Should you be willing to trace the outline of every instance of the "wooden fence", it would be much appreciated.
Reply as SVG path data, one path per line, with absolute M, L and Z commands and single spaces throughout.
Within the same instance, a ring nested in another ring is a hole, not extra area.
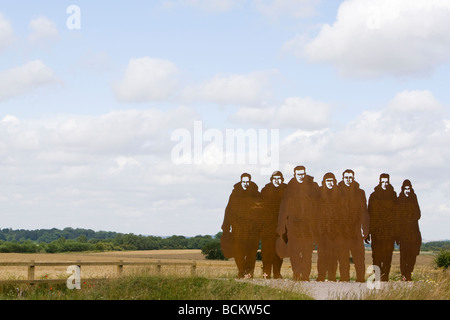
M 118 261 L 92 262 L 87 261 L 83 262 L 79 260 L 72 262 L 69 261 L 65 262 L 35 262 L 33 259 L 29 262 L 0 262 L 0 267 L 18 267 L 22 266 L 28 268 L 28 280 L 0 280 L 0 284 L 24 283 L 28 284 L 47 283 L 66 283 L 67 279 L 35 279 L 35 267 L 62 266 L 68 267 L 74 265 L 79 267 L 86 266 L 117 266 L 117 275 L 121 276 L 123 273 L 124 266 L 156 266 L 157 273 L 161 275 L 162 266 L 187 266 L 191 268 L 191 275 L 196 275 L 197 264 L 196 261 L 186 262 L 166 262 L 162 261 L 132 262 L 125 262 L 122 260 Z M 88 280 L 102 280 L 100 279 L 90 279 Z

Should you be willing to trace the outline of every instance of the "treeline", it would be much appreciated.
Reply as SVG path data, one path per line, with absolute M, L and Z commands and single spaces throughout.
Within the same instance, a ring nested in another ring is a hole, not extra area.
M 55 228 L 51 229 L 25 230 L 0 229 L 0 253 L 47 253 L 70 252 L 97 251 L 153 250 L 170 249 L 202 249 L 207 258 L 216 259 L 223 259 L 220 247 L 220 233 L 213 236 L 209 235 L 200 235 L 193 237 L 188 237 L 176 235 L 168 237 L 138 235 L 104 231 L 96 231 L 88 229 L 75 228 L 70 228 L 58 229 Z M 435 241 L 422 243 L 421 251 L 433 251 L 450 250 L 450 240 L 444 241 Z M 366 246 L 370 249 L 370 245 Z
M 11 242 L 22 242 L 28 240 L 34 241 L 38 243 L 48 243 L 63 238 L 67 240 L 74 240 L 80 237 L 86 237 L 87 240 L 99 240 L 112 239 L 120 233 L 114 232 L 100 231 L 96 231 L 89 229 L 76 228 L 76 229 L 68 227 L 61 230 L 56 228 L 48 229 L 26 230 L 22 229 L 18 230 L 8 229 L 0 229 L 0 240 Z
M 421 251 L 435 251 L 446 250 L 450 250 L 450 240 L 447 240 L 443 241 L 432 241 L 424 243 L 422 243 L 421 247 Z
M 100 231 L 95 231 L 87 229 L 80 229 L 66 228 L 62 230 L 54 228 L 52 229 L 26 230 L 20 230 L 4 229 L 0 230 L 0 252 L 7 253 L 47 253 L 70 252 L 95 251 L 113 251 L 136 250 L 184 249 L 202 249 L 208 242 L 220 240 L 220 236 L 200 235 L 194 237 L 174 236 L 169 237 L 149 236 Z

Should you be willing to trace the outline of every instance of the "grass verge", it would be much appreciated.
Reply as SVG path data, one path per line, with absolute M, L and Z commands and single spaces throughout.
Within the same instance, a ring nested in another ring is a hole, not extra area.
M 366 300 L 450 300 L 450 273 L 445 270 L 437 273 L 416 274 L 412 281 L 408 282 L 400 281 L 393 281 L 388 283 L 384 289 L 380 290 L 373 290 L 362 298 Z
M 145 275 L 135 275 L 119 278 L 89 283 L 83 282 L 80 290 L 69 290 L 65 284 L 50 285 L 48 284 L 31 286 L 27 285 L 15 285 L 9 284 L 0 286 L 0 299 L 5 300 L 310 300 L 308 296 L 301 294 L 272 288 L 237 282 L 232 279 L 209 279 L 201 277 L 160 277 Z

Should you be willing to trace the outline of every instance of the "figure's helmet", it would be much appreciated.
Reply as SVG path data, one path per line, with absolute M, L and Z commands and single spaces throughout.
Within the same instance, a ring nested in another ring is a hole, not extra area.
M 281 171 L 276 171 L 272 173 L 270 180 L 272 183 L 272 179 L 273 180 L 275 176 L 280 176 L 282 180 L 283 183 L 284 181 L 284 177 Z
M 331 172 L 329 172 L 325 174 L 323 178 L 322 183 L 324 185 L 326 180 L 329 179 L 333 179 L 334 185 L 338 184 L 337 183 L 337 181 L 334 174 Z

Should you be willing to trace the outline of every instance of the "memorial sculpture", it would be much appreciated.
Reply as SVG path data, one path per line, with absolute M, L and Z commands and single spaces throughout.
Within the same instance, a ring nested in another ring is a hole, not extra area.
M 392 257 L 396 240 L 396 234 L 395 230 L 396 222 L 395 204 L 397 199 L 397 195 L 390 183 L 390 176 L 385 173 L 380 175 L 379 184 L 374 188 L 374 192 L 369 196 L 368 208 L 370 220 L 370 239 L 371 243 L 373 264 L 380 268 L 381 276 L 381 281 L 388 281 L 391 267 Z
M 294 168 L 294 176 L 289 182 L 286 188 L 280 207 L 277 232 L 280 237 L 287 231 L 288 245 L 288 252 L 293 272 L 294 279 L 308 281 L 310 276 L 312 255 L 314 248 L 314 240 L 317 234 L 317 210 L 319 195 L 319 187 L 312 177 L 306 174 L 306 170 L 304 166 L 298 166 Z
M 355 174 L 353 170 L 347 168 L 342 175 L 342 181 L 338 183 L 339 189 L 339 196 L 341 200 L 341 218 L 343 227 L 342 234 L 343 238 L 337 249 L 338 255 L 339 263 L 342 264 L 340 277 L 341 281 L 350 281 L 350 253 L 353 260 L 356 273 L 356 282 L 364 282 L 365 278 L 365 254 L 364 241 L 368 238 L 369 226 L 369 217 L 367 207 L 366 196 L 364 190 L 360 189 L 359 183 L 355 181 Z
M 410 281 L 412 272 L 415 264 L 417 255 L 419 255 L 422 239 L 418 222 L 421 216 L 420 206 L 419 208 L 418 200 L 411 183 L 409 180 L 404 180 L 401 189 L 401 191 L 397 199 L 395 210 L 397 217 L 396 232 L 400 250 L 400 268 L 403 280 Z
M 293 171 L 293 177 L 286 185 L 282 172 L 275 171 L 269 181 L 260 192 L 248 173 L 241 174 L 241 181 L 234 185 L 225 212 L 222 228 L 221 248 L 226 258 L 234 258 L 238 271 L 238 278 L 253 277 L 258 249 L 261 242 L 261 249 L 263 274 L 264 278 L 281 278 L 281 268 L 284 258 L 290 259 L 294 281 L 310 281 L 313 249 L 317 248 L 317 281 L 337 281 L 337 272 L 339 268 L 339 281 L 350 281 L 350 260 L 354 264 L 357 282 L 365 282 L 365 242 L 371 245 L 373 265 L 380 267 L 382 281 L 388 281 L 395 242 L 400 246 L 400 267 L 403 280 L 411 281 L 411 276 L 422 241 L 418 222 L 421 216 L 419 204 L 410 180 L 404 180 L 398 198 L 387 174 L 381 174 L 377 185 L 367 201 L 365 192 L 355 180 L 355 172 L 349 168 L 342 173 L 342 179 L 338 184 L 334 174 L 329 172 L 324 175 L 320 187 L 306 171 L 305 166 L 296 166 Z
M 271 176 L 270 181 L 261 191 L 262 203 L 264 208 L 261 220 L 262 225 L 260 237 L 261 241 L 261 252 L 263 268 L 263 273 L 266 278 L 270 278 L 273 270 L 273 278 L 277 279 L 281 278 L 281 269 L 283 261 L 276 252 L 276 244 L 279 237 L 277 233 L 279 210 L 287 184 L 285 184 L 283 175 L 280 171 L 276 171 Z
M 317 250 L 318 259 L 317 262 L 317 268 L 318 274 L 317 281 L 324 281 L 328 275 L 328 281 L 336 281 L 336 274 L 338 262 L 337 255 L 337 243 L 338 237 L 336 227 L 338 220 L 341 215 L 340 211 L 341 207 L 339 201 L 339 193 L 337 185 L 337 181 L 334 174 L 330 172 L 324 175 L 320 189 L 320 205 L 318 213 L 318 227 Z
M 235 184 L 227 205 L 222 226 L 223 233 L 221 241 L 222 246 L 225 257 L 229 258 L 233 257 L 238 268 L 238 277 L 241 278 L 245 276 L 253 276 L 260 237 L 261 227 L 261 222 L 260 217 L 263 209 L 261 205 L 261 196 L 257 186 L 251 179 L 251 175 L 247 173 L 241 174 L 241 181 Z

